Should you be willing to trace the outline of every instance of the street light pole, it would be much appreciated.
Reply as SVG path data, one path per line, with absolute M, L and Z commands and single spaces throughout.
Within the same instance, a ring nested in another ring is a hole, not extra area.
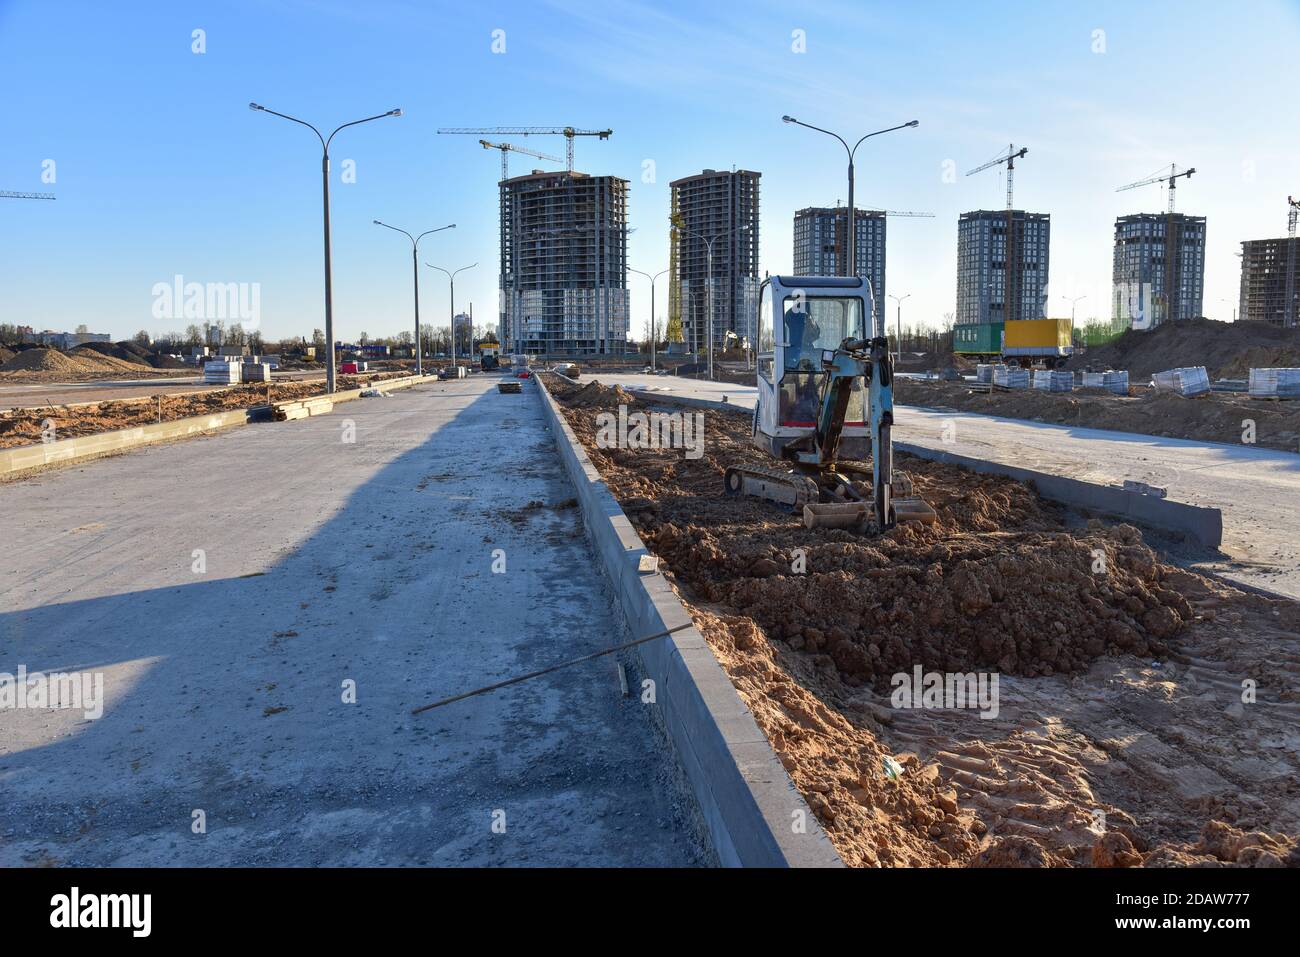
M 843 145 L 848 156 L 848 194 L 846 254 L 842 272 L 847 276 L 856 276 L 856 229 L 854 200 L 855 172 L 854 161 L 856 150 L 866 139 L 889 132 L 906 128 L 913 128 L 919 125 L 919 120 L 913 120 L 903 124 L 866 134 L 851 148 L 843 138 L 832 132 L 801 121 L 786 114 L 782 119 L 784 123 L 799 125 L 832 136 Z M 873 316 L 874 334 L 880 336 L 884 334 L 884 325 L 883 316 L 879 321 Z
M 901 304 L 903 300 L 910 297 L 910 293 L 900 297 L 891 294 L 888 298 L 895 299 L 897 309 L 896 320 L 897 338 L 896 363 L 901 363 L 901 346 L 902 342 L 901 331 Z
M 416 370 L 416 375 L 422 375 L 421 339 L 420 332 L 418 265 L 418 242 L 425 236 L 447 229 L 456 228 L 454 224 L 430 230 L 415 236 L 404 230 L 375 219 L 373 223 L 404 234 L 412 241 L 412 254 L 414 293 L 415 323 L 415 351 L 417 363 Z
M 457 364 L 455 320 L 454 297 L 454 279 L 458 273 L 478 266 L 477 262 L 467 266 L 461 267 L 453 271 L 449 271 L 441 267 L 426 263 L 429 268 L 433 268 L 447 275 L 449 279 L 450 292 L 451 326 L 450 332 L 451 338 L 451 357 L 453 370 Z
M 303 120 L 267 108 L 257 103 L 249 103 L 250 110 L 265 112 L 308 127 L 317 135 L 322 147 L 323 221 L 324 245 L 326 350 L 327 358 L 327 393 L 335 393 L 336 378 L 334 338 L 332 316 L 332 270 L 329 181 L 329 145 L 336 134 L 344 128 L 391 116 L 401 116 L 403 112 L 399 109 L 343 124 L 338 127 L 326 137 L 313 125 Z
M 1072 309 L 1071 314 L 1072 330 L 1074 326 L 1076 305 L 1078 301 L 1087 298 L 1086 294 L 1075 297 L 1062 297 L 1063 300 L 1071 302 Z
M 706 266 L 707 272 L 706 307 L 708 313 L 706 322 L 707 352 L 707 376 L 711 382 L 714 378 L 713 349 L 713 319 L 714 313 L 713 290 L 714 281 L 713 268 L 713 242 L 720 238 L 736 233 L 742 233 L 749 230 L 750 224 L 746 224 L 727 230 L 710 237 L 706 237 L 694 230 L 681 226 L 673 227 L 686 235 L 694 235 L 706 244 Z
M 651 353 L 651 371 L 656 371 L 656 355 L 657 339 L 655 331 L 655 281 L 670 270 L 665 269 L 653 274 L 628 267 L 628 271 L 644 276 L 650 280 L 651 302 L 650 329 Z

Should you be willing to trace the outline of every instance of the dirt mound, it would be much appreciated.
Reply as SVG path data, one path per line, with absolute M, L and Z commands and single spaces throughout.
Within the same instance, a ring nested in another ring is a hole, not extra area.
M 34 348 L 17 353 L 0 367 L 0 372 L 50 372 L 74 374 L 84 372 L 85 366 L 56 350 L 47 348 Z
M 1163 323 L 1150 331 L 1128 330 L 1111 342 L 1072 358 L 1069 367 L 1127 370 L 1133 379 L 1142 379 L 1157 372 L 1179 367 L 1204 365 L 1212 378 L 1245 377 L 1250 367 L 1300 366 L 1300 328 L 1287 329 L 1260 322 L 1223 322 L 1205 319 Z
M 90 342 L 78 347 L 78 351 L 92 351 L 99 354 L 129 361 L 133 361 L 139 358 L 138 354 L 127 348 L 128 345 L 134 346 L 134 344 L 123 342 L 118 343 L 104 342 Z
M 40 382 L 79 381 L 102 378 L 150 377 L 162 374 L 150 365 L 121 359 L 84 346 L 66 354 L 50 348 L 38 347 L 24 350 L 15 354 L 0 366 L 0 374 L 8 381 L 33 381 Z
M 614 410 L 621 404 L 631 404 L 637 402 L 637 397 L 624 389 L 620 384 L 612 388 L 601 383 L 597 380 L 592 380 L 578 389 L 568 402 L 570 406 L 585 408 L 599 407 Z
M 109 355 L 84 347 L 80 347 L 69 353 L 69 357 L 77 360 L 85 365 L 87 370 L 101 369 L 105 371 L 115 371 L 128 372 L 149 371 L 152 367 L 134 360 L 129 360 Z
M 797 650 L 828 657 L 849 684 L 879 683 L 916 665 L 950 672 L 992 667 L 1009 674 L 1042 675 L 1083 670 L 1091 660 L 1105 653 L 1165 654 L 1168 641 L 1191 615 L 1187 602 L 1161 584 L 1160 566 L 1133 527 L 1063 532 L 1057 513 L 1022 484 L 903 456 L 899 461 L 940 516 L 934 526 L 903 525 L 873 540 L 842 530 L 806 530 L 797 517 L 758 500 L 721 497 L 723 462 L 765 463 L 765 456 L 748 444 L 749 416 L 725 413 L 711 416 L 705 457 L 696 461 L 649 450 L 601 450 L 604 469 L 615 489 L 645 503 L 631 513 L 649 547 L 668 560 L 678 578 L 703 600 L 736 609 Z M 613 411 L 627 394 L 592 382 L 565 399 L 568 406 Z M 591 443 L 596 419 L 588 414 L 570 422 L 580 437 Z M 791 572 L 799 552 L 804 556 L 806 574 Z M 1105 575 L 1092 570 L 1104 562 Z
M 7 348 L 0 345 L 0 366 L 7 362 L 13 357 L 15 353 Z

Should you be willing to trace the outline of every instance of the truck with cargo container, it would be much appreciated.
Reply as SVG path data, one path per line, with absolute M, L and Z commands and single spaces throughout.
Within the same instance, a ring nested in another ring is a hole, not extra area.
M 982 361 L 998 361 L 1027 368 L 1038 365 L 1048 368 L 1063 368 L 1073 353 L 1072 338 L 1072 320 L 1044 318 L 996 322 L 959 324 L 953 327 L 953 353 Z

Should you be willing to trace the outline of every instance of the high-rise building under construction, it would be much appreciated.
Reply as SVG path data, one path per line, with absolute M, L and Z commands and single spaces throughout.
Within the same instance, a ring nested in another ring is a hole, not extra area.
M 508 350 L 518 353 L 557 355 L 593 355 L 620 354 L 625 351 L 628 325 L 627 260 L 627 209 L 628 181 L 614 176 L 593 176 L 578 172 L 534 172 L 500 182 L 500 338 Z
M 1113 267 L 1112 316 L 1117 327 L 1150 328 L 1166 321 L 1199 318 L 1203 310 L 1206 218 L 1176 213 L 1143 213 L 1118 217 L 1115 224 Z
M 706 351 L 710 326 L 715 348 L 725 348 L 728 333 L 733 333 L 741 340 L 752 340 L 752 326 L 757 314 L 759 235 L 759 172 L 745 170 L 723 171 L 708 170 L 670 182 L 672 221 L 679 226 L 670 232 L 669 289 L 669 324 L 679 321 L 686 346 L 697 351 Z M 710 279 L 712 283 L 713 322 L 707 322 Z
M 803 208 L 795 213 L 793 228 L 793 269 L 796 276 L 839 276 L 849 274 L 845 267 L 847 256 L 847 206 Z M 886 296 L 885 285 L 886 215 L 883 210 L 855 209 L 854 219 L 856 226 L 855 251 L 856 267 L 853 274 L 870 280 L 878 314 L 883 313 Z
M 1044 318 L 1050 259 L 1050 214 L 1027 212 L 1023 210 L 980 210 L 961 214 L 959 218 L 957 278 L 956 324 L 1000 322 Z
M 1242 264 L 1239 299 L 1239 317 L 1244 320 L 1263 321 L 1287 327 L 1300 326 L 1300 236 L 1242 241 Z

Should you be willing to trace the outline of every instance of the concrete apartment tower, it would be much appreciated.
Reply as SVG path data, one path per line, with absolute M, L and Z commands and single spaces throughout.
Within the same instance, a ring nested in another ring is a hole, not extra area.
M 793 271 L 797 276 L 837 276 L 850 274 L 845 268 L 847 253 L 847 206 L 809 207 L 797 211 L 794 216 L 793 239 Z M 883 314 L 886 301 L 886 215 L 883 211 L 856 209 L 854 217 L 857 231 L 855 250 L 856 267 L 851 274 L 870 279 L 878 314 Z
M 508 352 L 556 356 L 623 354 L 626 348 L 628 321 L 627 264 L 627 211 L 628 181 L 617 177 L 537 170 L 500 182 L 500 338 Z
M 1262 321 L 1290 328 L 1300 325 L 1300 237 L 1283 237 L 1242 242 L 1242 265 L 1239 300 L 1239 318 L 1243 320 Z
M 1019 210 L 979 210 L 961 214 L 959 219 L 957 281 L 956 324 L 999 322 L 1014 320 L 1044 318 L 1050 259 L 1050 215 Z
M 1149 328 L 1169 320 L 1182 320 L 1200 317 L 1203 310 L 1206 218 L 1175 213 L 1144 213 L 1118 217 L 1115 224 L 1113 269 L 1112 317 L 1116 324 L 1140 329 Z
M 669 323 L 679 319 L 686 347 L 703 352 L 707 349 L 708 258 L 705 238 L 712 238 L 713 318 L 712 328 L 715 349 L 725 348 L 728 331 L 751 341 L 757 306 L 759 238 L 759 172 L 745 170 L 725 171 L 709 170 L 671 182 L 671 210 L 674 223 L 680 223 L 686 231 L 670 230 L 669 287 Z

